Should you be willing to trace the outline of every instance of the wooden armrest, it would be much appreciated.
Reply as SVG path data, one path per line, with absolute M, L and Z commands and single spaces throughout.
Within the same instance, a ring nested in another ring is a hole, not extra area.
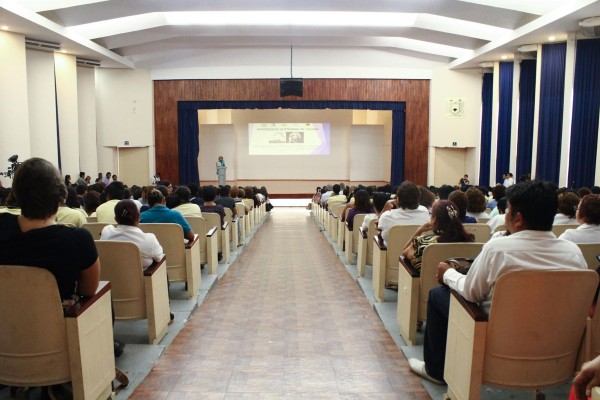
M 228 223 L 229 225 L 228 221 L 226 221 L 222 224 L 222 228 L 220 229 L 225 230 L 228 228 Z
M 164 257 L 159 261 L 155 261 L 149 266 L 144 270 L 144 276 L 152 276 L 166 260 L 166 256 L 162 256 Z M 198 235 L 195 236 L 198 237 Z
M 354 230 L 350 228 L 348 222 L 349 221 L 345 221 L 345 227 L 351 232 Z
M 207 232 L 206 236 L 209 237 L 213 236 L 215 233 L 217 229 L 217 228 L 218 227 L 214 226 Z
M 379 249 L 383 251 L 387 250 L 387 248 L 381 236 L 377 235 L 378 236 L 374 236 L 374 240 L 375 244 Z
M 365 239 L 369 238 L 368 237 L 368 229 L 364 229 L 361 227 L 359 227 L 359 232 L 361 236 Z
M 455 290 L 451 290 L 452 294 L 457 300 L 465 310 L 473 319 L 474 321 L 479 322 L 485 322 L 488 320 L 488 316 L 477 304 L 468 301 L 457 292 Z
M 235 216 L 232 217 L 232 223 L 237 222 L 238 218 L 236 214 Z
M 420 277 L 420 271 L 415 269 L 410 260 L 404 257 L 405 256 L 400 256 L 399 259 L 399 263 L 406 271 L 411 277 Z
M 185 249 L 190 249 L 198 242 L 199 238 L 199 234 L 195 234 L 194 236 L 194 240 L 192 241 L 188 241 L 187 245 L 186 243 L 185 245 Z
M 83 297 L 75 304 L 65 310 L 65 318 L 76 318 L 81 315 L 84 311 L 90 307 L 111 289 L 111 285 L 109 281 L 100 281 L 95 295 L 91 297 Z

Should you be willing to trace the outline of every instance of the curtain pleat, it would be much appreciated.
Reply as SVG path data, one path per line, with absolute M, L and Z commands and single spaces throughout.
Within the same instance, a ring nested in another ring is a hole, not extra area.
M 512 106 L 513 88 L 514 62 L 501 62 L 499 66 L 499 104 L 498 125 L 497 148 L 496 171 L 495 183 L 503 181 L 502 175 L 510 170 L 510 165 L 511 130 L 512 126 Z
M 483 73 L 482 92 L 482 110 L 480 160 L 479 185 L 488 186 L 490 183 L 490 171 L 491 149 L 492 114 L 493 90 L 493 73 Z
M 531 173 L 533 144 L 533 131 L 535 107 L 536 69 L 537 60 L 522 60 L 520 64 L 519 99 L 519 119 L 518 123 L 517 162 L 515 178 L 518 178 Z

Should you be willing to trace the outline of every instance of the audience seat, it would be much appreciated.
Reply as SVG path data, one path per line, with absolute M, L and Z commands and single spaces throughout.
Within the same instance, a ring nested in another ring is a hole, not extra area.
M 568 229 L 575 229 L 580 225 L 576 224 L 556 224 L 558 225 L 553 225 L 552 230 L 553 233 L 558 237 Z
M 467 232 L 474 235 L 475 242 L 480 243 L 484 243 L 490 240 L 491 234 L 491 230 L 490 226 L 486 223 L 478 223 L 472 224 L 463 224 L 463 226 Z
M 98 222 L 97 217 L 95 216 L 91 217 L 93 216 L 87 216 L 86 219 L 87 219 L 87 223 L 94 223 Z
M 81 301 L 63 312 L 55 277 L 47 270 L 40 268 L 2 265 L 0 269 L 0 353 L 0 384 L 19 387 L 46 386 L 68 382 L 72 383 L 74 399 L 107 399 L 112 391 L 111 383 L 115 376 L 110 282 L 101 282 L 95 296 Z
M 419 227 L 419 225 L 397 225 L 390 228 L 386 246 L 380 236 L 375 236 L 374 239 L 375 244 L 373 248 L 373 278 L 372 282 L 374 291 L 375 300 L 378 302 L 384 302 L 385 298 L 384 294 L 386 285 L 390 285 L 394 286 L 398 284 L 398 273 L 399 257 L 408 241 Z
M 376 225 L 378 220 L 372 220 L 369 224 L 369 228 L 365 231 L 359 226 L 358 246 L 357 265 L 358 274 L 361 278 L 365 276 L 366 265 L 373 266 L 373 256 L 374 238 L 378 233 Z
M 93 223 L 86 223 L 81 227 L 87 230 L 91 233 L 94 240 L 99 240 L 103 229 L 105 226 L 110 225 L 107 223 L 99 223 L 97 222 Z
M 587 265 L 589 269 L 595 270 L 600 266 L 600 262 L 597 257 L 600 253 L 600 243 L 578 243 L 578 247 L 579 247 L 586 261 Z
M 480 399 L 481 385 L 520 389 L 539 389 L 562 384 L 571 380 L 575 372 L 577 356 L 584 332 L 589 308 L 598 284 L 598 275 L 592 270 L 568 271 L 538 271 L 511 271 L 499 277 L 495 287 L 489 317 L 476 304 L 468 302 L 456 292 L 452 293 L 451 298 L 444 379 L 448 385 L 448 395 L 454 399 Z
M 240 241 L 239 245 L 243 245 L 243 243 L 245 239 L 249 233 L 246 229 L 246 221 L 247 219 L 245 211 L 245 205 L 242 203 L 236 203 L 235 205 L 237 214 L 237 218 L 240 220 L 239 224 L 240 234 L 239 232 Z
M 234 217 L 231 209 L 225 207 L 225 216 L 224 220 L 229 223 L 228 224 L 230 232 L 229 231 L 230 243 L 230 249 L 232 250 L 237 248 L 238 244 L 238 232 L 237 217 Z
M 217 243 L 218 235 L 217 226 L 212 226 L 205 221 L 203 217 L 186 217 L 187 222 L 189 223 L 193 231 L 198 233 L 199 237 L 200 261 L 201 264 L 206 264 L 208 267 L 209 274 L 216 274 L 218 262 L 217 254 L 218 252 L 218 241 Z
M 144 232 L 152 233 L 156 236 L 163 249 L 166 256 L 167 271 L 168 279 L 172 282 L 185 281 L 187 285 L 188 298 L 193 299 L 198 293 L 201 282 L 201 269 L 200 254 L 199 235 L 196 233 L 194 241 L 184 244 L 183 230 L 180 225 L 171 223 L 145 223 L 138 226 Z
M 222 253 L 222 259 L 224 263 L 227 263 L 229 259 L 230 248 L 229 231 L 229 226 L 227 222 L 221 223 L 221 219 L 219 215 L 220 214 L 203 212 L 203 217 L 206 221 L 209 226 L 218 226 L 218 232 L 217 245 L 218 251 Z
M 410 263 L 404 257 L 400 257 L 398 292 L 397 321 L 400 330 L 400 334 L 408 345 L 415 346 L 417 326 L 417 321 L 426 321 L 429 290 L 439 285 L 436 279 L 437 267 L 439 263 L 447 259 L 457 257 L 476 258 L 481 251 L 484 243 L 433 243 L 424 248 L 420 272 L 415 270 Z
M 345 251 L 346 259 L 347 263 L 351 264 L 353 260 L 353 254 L 357 254 L 358 252 L 359 229 L 363 222 L 364 218 L 366 214 L 358 214 L 354 216 L 353 225 L 353 229 L 350 231 L 347 221 L 344 225 L 344 235 Z
M 159 262 L 155 262 L 144 271 L 142 266 L 140 250 L 136 244 L 129 242 L 95 240 L 101 265 L 101 279 L 111 282 L 112 304 L 116 320 L 148 320 L 148 338 L 150 344 L 158 344 L 166 334 L 170 320 L 169 296 L 165 258 Z

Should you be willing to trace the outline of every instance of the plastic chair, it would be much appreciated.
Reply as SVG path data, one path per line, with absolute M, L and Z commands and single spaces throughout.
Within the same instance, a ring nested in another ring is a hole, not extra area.
M 598 283 L 598 276 L 594 270 L 559 270 L 537 271 L 515 271 L 504 274 L 496 281 L 489 317 L 476 304 L 468 302 L 454 291 L 451 297 L 444 378 L 448 385 L 448 395 L 454 399 L 479 399 L 481 385 L 520 389 L 540 389 L 568 382 L 574 375 L 578 352 L 585 328 L 588 311 Z
M 71 381 L 75 400 L 109 398 L 112 391 L 111 382 L 115 377 L 110 282 L 101 282 L 95 296 L 81 301 L 63 312 L 56 279 L 50 272 L 42 268 L 0 265 L 0 355 L 0 384 L 12 386 L 48 386 Z
M 435 278 L 438 264 L 446 259 L 457 257 L 476 258 L 481 251 L 484 243 L 433 243 L 424 248 L 420 271 L 416 271 L 404 258 L 400 257 L 398 292 L 397 321 L 400 330 L 400 334 L 408 345 L 415 345 L 417 326 L 417 321 L 426 321 L 429 290 L 439 285 Z
M 142 266 L 140 250 L 136 244 L 129 242 L 95 240 L 101 265 L 101 279 L 110 281 L 112 286 L 112 303 L 116 320 L 148 320 L 148 338 L 150 344 L 158 344 L 166 334 L 170 320 L 169 296 L 165 258 L 159 262 L 155 262 L 144 271 Z
M 172 282 L 185 281 L 187 284 L 188 298 L 194 298 L 198 293 L 201 282 L 201 267 L 200 256 L 199 235 L 196 233 L 194 241 L 187 244 L 184 243 L 183 230 L 180 225 L 172 223 L 143 223 L 138 225 L 142 231 L 155 234 L 166 256 L 167 271 L 168 279 Z

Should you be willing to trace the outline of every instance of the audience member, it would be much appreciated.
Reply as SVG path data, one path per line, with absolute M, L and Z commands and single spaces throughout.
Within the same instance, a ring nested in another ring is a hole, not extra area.
M 97 191 L 89 190 L 86 194 L 84 198 L 84 210 L 89 217 L 96 217 L 96 211 L 97 207 L 101 204 L 100 199 L 100 195 Z
M 139 247 L 142 260 L 142 265 L 145 270 L 148 267 L 155 261 L 160 261 L 164 256 L 162 247 L 153 233 L 146 233 L 139 229 L 140 214 L 136 204 L 131 200 L 125 199 L 118 202 L 114 207 L 115 217 L 118 224 L 116 227 L 112 225 L 108 225 L 103 228 L 100 239 L 101 240 L 122 241 L 135 243 Z
M 434 193 L 427 188 L 423 186 L 419 186 L 420 196 L 419 204 L 424 207 L 430 212 L 435 201 L 436 201 L 436 197 Z
M 477 220 L 473 217 L 467 215 L 467 208 L 468 200 L 466 194 L 460 190 L 455 190 L 449 194 L 448 198 L 456 207 L 459 215 L 459 219 L 463 224 L 468 223 L 477 223 Z
M 329 198 L 333 193 L 333 187 L 331 184 L 327 184 L 329 185 L 323 186 L 320 202 L 321 207 L 325 207 Z
M 61 202 L 57 211 L 56 218 L 56 222 L 60 224 L 72 225 L 76 227 L 82 227 L 87 221 L 87 215 L 84 210 L 80 209 L 78 201 L 75 194 L 75 190 L 70 186 L 67 190 L 67 196 Z
M 184 186 L 180 186 L 174 192 L 175 196 L 179 199 L 179 205 L 172 209 L 179 211 L 184 217 L 200 217 L 202 216 L 199 205 L 190 202 L 191 193 L 188 187 Z
M 199 196 L 199 188 L 197 184 L 192 183 L 187 185 L 188 189 L 190 189 L 191 196 L 190 201 L 191 202 L 200 206 L 203 204 L 204 200 L 200 197 Z
M 487 224 L 489 225 L 492 233 L 499 227 L 505 224 L 505 214 L 507 203 L 506 197 L 503 197 L 497 201 L 496 209 L 498 210 L 498 214 L 488 220 Z
M 56 224 L 56 215 L 59 205 L 65 199 L 66 189 L 57 169 L 48 161 L 38 158 L 32 158 L 25 161 L 17 168 L 12 185 L 14 196 L 21 208 L 22 215 L 18 216 L 5 213 L 0 214 L 0 265 L 18 265 L 40 267 L 49 270 L 56 278 L 60 295 L 63 300 L 71 300 L 74 295 L 93 296 L 98 286 L 100 274 L 100 265 L 94 242 L 90 233 L 84 229 L 68 227 Z
M 553 225 L 562 224 L 578 224 L 576 214 L 578 206 L 580 200 L 577 194 L 567 191 L 559 195 L 557 212 L 554 219 Z
M 600 355 L 594 359 L 588 362 L 584 363 L 580 371 L 575 377 L 571 395 L 575 395 L 576 400 L 588 400 L 592 394 L 591 393 L 593 388 L 600 385 Z M 570 400 L 574 397 L 569 397 Z
M 174 223 L 178 224 L 182 227 L 184 239 L 192 241 L 194 240 L 194 233 L 189 225 L 181 213 L 175 210 L 168 209 L 165 204 L 165 195 L 157 188 L 151 191 L 148 195 L 148 203 L 150 208 L 141 214 L 139 223 Z
M 230 195 L 231 187 L 228 185 L 224 185 L 219 188 L 219 194 L 220 196 L 215 199 L 215 203 L 221 205 L 225 208 L 229 208 L 235 216 L 235 201 Z
M 329 197 L 326 202 L 328 210 L 330 208 L 332 204 L 337 203 L 347 203 L 348 201 L 347 195 L 345 195 L 340 191 L 342 190 L 340 185 L 338 184 L 334 184 L 332 189 L 332 193 Z
M 97 207 L 96 212 L 98 222 L 103 223 L 107 223 L 112 224 L 116 223 L 114 211 L 114 208 L 117 203 L 124 198 L 125 192 L 125 188 L 122 182 L 116 181 L 106 187 L 104 192 L 106 196 L 106 202 Z M 108 175 L 111 173 L 107 173 L 107 177 Z
M 478 189 L 474 187 L 470 187 L 466 192 L 467 198 L 467 210 L 466 215 L 472 217 L 476 219 L 488 219 L 489 215 L 485 212 L 486 206 L 485 197 L 483 193 Z
M 216 193 L 216 188 L 213 186 L 206 186 L 202 188 L 202 196 L 204 200 L 204 204 L 200 208 L 203 213 L 217 213 L 220 217 L 221 221 L 221 225 L 223 225 L 225 215 L 223 206 L 215 203 Z
M 106 174 L 104 178 L 102 178 L 102 182 L 106 188 L 111 182 L 111 172 L 106 172 Z M 99 174 L 99 177 L 101 177 L 101 174 Z
M 370 198 L 366 190 L 361 189 L 356 191 L 354 195 L 354 206 L 347 209 L 345 220 L 347 223 L 350 230 L 353 230 L 354 217 L 359 214 L 371 214 L 375 212 L 370 200 Z
M 450 289 L 455 290 L 467 300 L 481 305 L 489 313 L 494 285 L 499 276 L 509 271 L 526 270 L 586 269 L 587 265 L 583 256 L 576 244 L 556 238 L 551 231 L 553 218 L 558 204 L 556 189 L 553 184 L 546 182 L 530 181 L 511 186 L 506 194 L 508 205 L 506 213 L 506 225 L 512 235 L 495 239 L 484 244 L 482 251 L 472 264 L 467 274 L 463 275 L 446 263 L 440 263 L 437 276 L 439 281 L 445 285 L 431 289 L 429 293 L 424 343 L 424 362 L 413 358 L 409 360 L 410 368 L 418 375 L 439 384 L 443 384 L 444 369 L 450 298 Z
M 558 238 L 568 240 L 577 243 L 600 243 L 600 194 L 590 194 L 583 197 L 580 201 L 576 215 L 577 221 L 581 225 L 574 229 L 568 229 Z
M 365 215 L 361 228 L 366 231 L 369 229 L 370 222 L 373 220 L 378 220 L 387 202 L 390 198 L 389 194 L 384 192 L 375 192 L 373 195 L 373 199 L 372 204 L 373 202 L 374 213 L 370 213 Z
M 502 185 L 497 185 L 492 188 L 491 193 L 492 191 L 492 198 L 487 204 L 487 208 L 491 209 L 492 210 L 489 215 L 490 218 L 495 217 L 493 216 L 498 215 L 498 210 L 495 209 L 496 207 L 497 202 L 500 198 L 505 197 L 506 189 L 506 187 Z
M 87 183 L 85 180 L 85 172 L 80 172 L 79 174 L 79 178 L 77 179 L 76 184 L 78 186 L 82 185 L 87 187 Z
M 505 186 L 507 188 L 513 185 L 514 185 L 514 181 L 513 174 L 509 172 L 508 172 L 504 174 L 505 176 L 504 183 L 503 181 L 503 186 Z
M 64 179 L 65 187 L 68 188 L 71 186 L 71 177 L 70 175 L 66 175 Z
M 88 186 L 86 185 L 78 185 L 76 189 L 76 196 L 80 207 L 83 208 L 84 204 L 84 197 L 88 190 Z
M 400 225 L 421 225 L 429 221 L 430 218 L 428 210 L 419 206 L 419 201 L 420 193 L 418 187 L 410 181 L 404 181 L 399 187 L 396 193 L 396 198 L 388 201 L 384 207 L 384 210 L 379 218 L 378 227 L 381 231 L 382 238 L 387 241 L 389 231 L 393 226 Z
M 454 191 L 454 188 L 451 186 L 446 184 L 441 186 L 440 186 L 437 191 L 438 195 L 440 200 L 447 200 L 450 193 Z

